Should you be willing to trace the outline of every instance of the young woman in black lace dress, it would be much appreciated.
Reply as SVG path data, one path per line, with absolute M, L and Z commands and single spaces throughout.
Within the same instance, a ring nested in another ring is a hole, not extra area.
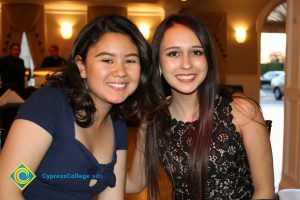
M 153 99 L 158 104 L 152 115 L 141 130 L 132 170 L 128 173 L 127 186 L 127 192 L 139 192 L 148 181 L 148 199 L 157 199 L 158 193 L 158 173 L 159 165 L 162 165 L 169 176 L 173 186 L 173 199 L 187 200 L 206 199 L 220 200 L 231 199 L 273 199 L 274 188 L 272 155 L 268 132 L 259 106 L 252 100 L 243 95 L 227 89 L 218 88 L 216 74 L 216 63 L 212 43 L 206 27 L 196 18 L 182 14 L 168 16 L 159 26 L 154 36 L 152 45 L 153 61 L 153 75 L 150 87 L 156 88 Z M 142 152 L 145 147 L 146 169 L 144 172 Z M 145 177 L 141 173 L 147 174 L 147 182 Z

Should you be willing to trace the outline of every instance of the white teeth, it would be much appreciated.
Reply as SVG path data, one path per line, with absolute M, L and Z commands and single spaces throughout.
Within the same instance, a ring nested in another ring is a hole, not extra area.
M 107 83 L 111 86 L 117 88 L 123 88 L 127 85 L 125 84 L 110 83 Z
M 194 75 L 178 75 L 177 78 L 185 80 L 192 79 L 196 76 Z

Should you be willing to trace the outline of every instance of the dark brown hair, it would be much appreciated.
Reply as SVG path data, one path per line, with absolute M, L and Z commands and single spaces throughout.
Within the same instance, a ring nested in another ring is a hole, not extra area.
M 69 101 L 71 107 L 75 116 L 75 120 L 78 125 L 82 127 L 89 127 L 93 122 L 96 109 L 93 101 L 85 85 L 84 79 L 80 75 L 79 70 L 75 62 L 75 58 L 78 54 L 85 63 L 87 54 L 90 48 L 101 39 L 104 34 L 112 32 L 127 35 L 137 47 L 138 50 L 141 68 L 141 76 L 139 85 L 136 91 L 122 103 L 117 105 L 114 105 L 111 112 L 114 118 L 119 118 L 123 119 L 131 113 L 141 115 L 144 109 L 142 105 L 147 105 L 147 94 L 144 94 L 145 88 L 147 88 L 146 84 L 151 64 L 151 50 L 150 46 L 138 29 L 131 21 L 124 17 L 113 15 L 106 16 L 101 16 L 96 18 L 86 25 L 80 32 L 74 43 L 72 52 L 69 60 L 67 64 L 61 72 L 48 77 L 48 85 L 60 88 L 64 91 Z
M 198 87 L 197 91 L 199 104 L 199 120 L 198 133 L 193 139 L 192 150 L 190 153 L 188 164 L 188 170 L 190 173 L 189 182 L 190 188 L 195 188 L 193 193 L 197 194 L 198 198 L 202 199 L 204 195 L 206 185 L 207 175 L 208 157 L 210 145 L 213 122 L 214 101 L 217 89 L 216 66 L 214 48 L 207 29 L 199 19 L 186 14 L 175 14 L 170 16 L 169 16 L 159 25 L 153 38 L 152 47 L 153 75 L 151 79 L 150 87 L 156 88 L 156 94 L 159 98 L 160 102 L 156 102 L 156 107 L 151 118 L 151 121 L 148 121 L 146 145 L 145 153 L 146 157 L 148 181 L 148 199 L 157 199 L 159 194 L 158 183 L 158 157 L 159 153 L 157 139 L 167 140 L 166 137 L 168 135 L 166 119 L 168 116 L 168 108 L 169 104 L 165 99 L 170 88 L 160 75 L 159 68 L 159 53 L 161 42 L 166 31 L 167 30 L 176 24 L 182 25 L 193 31 L 201 43 L 202 44 L 207 61 L 208 69 L 207 75 L 202 83 Z

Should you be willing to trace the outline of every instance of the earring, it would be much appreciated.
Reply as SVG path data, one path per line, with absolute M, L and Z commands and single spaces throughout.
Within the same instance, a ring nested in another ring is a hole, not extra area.
M 160 65 L 159 67 L 159 75 L 161 76 L 162 75 L 162 71 Z
M 89 90 L 88 85 L 86 81 L 86 78 L 83 79 L 85 89 L 88 90 L 88 88 Z

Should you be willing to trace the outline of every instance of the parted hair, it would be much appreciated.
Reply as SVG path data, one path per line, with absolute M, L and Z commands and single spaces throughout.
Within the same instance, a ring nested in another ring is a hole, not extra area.
M 208 72 L 203 82 L 199 85 L 197 89 L 199 108 L 199 123 L 197 133 L 193 139 L 192 146 L 188 162 L 188 169 L 190 173 L 189 182 L 190 188 L 194 188 L 192 192 L 202 200 L 206 186 L 207 174 L 208 158 L 210 143 L 210 133 L 212 132 L 213 122 L 214 101 L 217 91 L 216 60 L 212 41 L 209 34 L 208 30 L 200 20 L 187 14 L 174 14 L 165 18 L 158 27 L 154 35 L 152 43 L 152 52 L 153 72 L 151 84 L 153 88 L 156 88 L 156 95 L 160 102 L 154 103 L 157 105 L 155 111 L 152 116 L 151 120 L 148 121 L 147 132 L 146 147 L 145 151 L 148 180 L 148 199 L 157 199 L 159 194 L 158 183 L 158 172 L 159 166 L 158 156 L 159 158 L 158 138 L 162 138 L 162 141 L 167 140 L 168 130 L 166 120 L 168 117 L 168 109 L 169 103 L 166 99 L 166 96 L 170 94 L 170 87 L 161 76 L 159 71 L 160 59 L 159 61 L 160 47 L 161 43 L 164 37 L 164 32 L 176 24 L 182 25 L 193 31 L 201 43 L 203 47 L 208 67 Z
M 139 85 L 136 91 L 122 103 L 117 105 L 114 105 L 111 111 L 112 117 L 124 119 L 127 116 L 131 116 L 142 115 L 143 110 L 143 105 L 147 105 L 147 94 L 144 94 L 147 80 L 147 75 L 149 72 L 151 64 L 151 47 L 135 25 L 125 17 L 114 15 L 108 15 L 97 17 L 87 24 L 83 28 L 78 35 L 74 43 L 71 55 L 66 65 L 61 71 L 52 75 L 47 77 L 47 85 L 48 85 L 60 88 L 64 91 L 75 116 L 75 120 L 78 125 L 82 127 L 89 127 L 93 122 L 96 109 L 93 101 L 86 87 L 83 79 L 81 78 L 79 70 L 75 62 L 75 58 L 78 54 L 85 64 L 87 54 L 90 48 L 100 40 L 103 35 L 110 32 L 123 34 L 129 37 L 138 49 L 141 68 L 141 76 Z

